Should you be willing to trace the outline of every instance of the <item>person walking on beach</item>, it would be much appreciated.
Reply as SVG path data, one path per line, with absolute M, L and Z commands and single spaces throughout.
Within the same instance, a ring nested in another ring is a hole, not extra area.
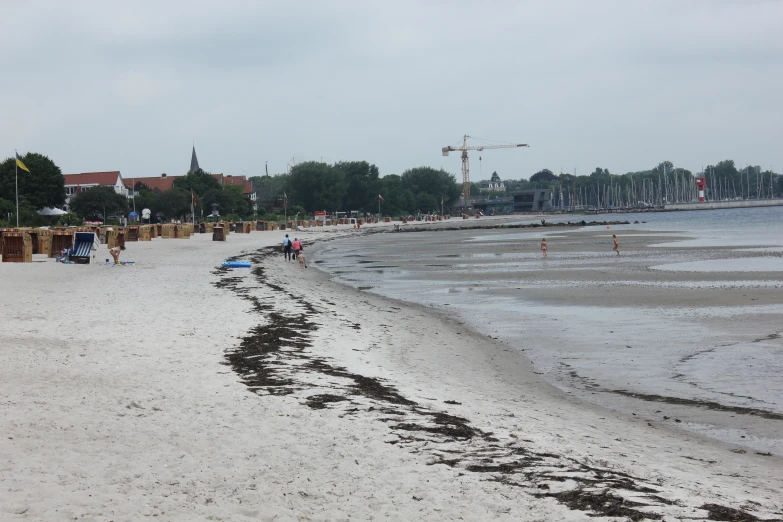
M 302 249 L 302 245 L 298 238 L 294 238 L 294 240 L 292 244 L 293 252 L 293 259 L 297 259 L 299 254 Z
M 547 258 L 547 243 L 545 238 L 543 238 L 541 244 L 541 248 L 540 246 L 543 256 L 543 258 Z
M 618 257 L 620 255 L 619 246 L 618 239 L 617 241 L 616 235 L 613 234 L 613 241 L 614 245 L 613 247 L 613 251 L 617 252 Z
M 287 233 L 283 241 L 283 250 L 284 256 L 288 262 L 291 260 L 292 247 L 292 243 Z

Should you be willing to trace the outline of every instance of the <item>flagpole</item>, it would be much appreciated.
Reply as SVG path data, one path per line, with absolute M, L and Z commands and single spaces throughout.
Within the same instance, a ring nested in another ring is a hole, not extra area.
M 17 152 L 15 148 L 14 160 L 15 170 L 15 179 L 16 201 L 16 228 L 19 229 L 19 214 L 18 191 L 18 165 Z

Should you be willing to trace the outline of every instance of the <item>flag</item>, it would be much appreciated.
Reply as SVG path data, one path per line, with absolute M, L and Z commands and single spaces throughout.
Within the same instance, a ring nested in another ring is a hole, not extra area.
M 378 196 L 379 200 L 384 201 L 385 201 L 383 197 L 379 194 Z
M 30 173 L 29 169 L 26 167 L 18 153 L 15 153 L 16 164 L 18 168 L 19 168 L 29 173 Z
M 197 206 L 197 199 L 195 195 L 193 190 L 191 190 L 192 204 L 195 206 Z

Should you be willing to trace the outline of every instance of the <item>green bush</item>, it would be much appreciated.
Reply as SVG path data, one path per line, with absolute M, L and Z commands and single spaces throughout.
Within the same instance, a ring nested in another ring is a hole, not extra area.
M 67 225 L 70 226 L 78 226 L 83 224 L 83 220 L 74 213 L 69 212 L 65 214 L 58 217 L 56 221 L 56 226 L 63 226 Z

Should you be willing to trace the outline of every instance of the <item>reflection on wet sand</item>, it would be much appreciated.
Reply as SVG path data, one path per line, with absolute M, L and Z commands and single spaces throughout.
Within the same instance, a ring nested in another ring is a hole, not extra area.
M 783 285 L 780 281 L 783 259 L 774 247 L 756 242 L 753 250 L 718 246 L 681 248 L 674 239 L 692 240 L 692 236 L 632 226 L 584 229 L 547 236 L 544 230 L 514 234 L 499 230 L 452 232 L 445 234 L 423 232 L 398 243 L 385 234 L 363 238 L 361 245 L 329 247 L 318 254 L 319 267 L 335 275 L 337 280 L 368 291 L 437 308 L 446 307 L 482 333 L 498 338 L 528 357 L 551 382 L 588 401 L 630 412 L 644 411 L 654 416 L 661 408 L 660 401 L 648 397 L 669 397 L 664 421 L 714 437 L 768 451 L 783 452 L 783 430 L 778 417 L 783 411 L 783 343 L 779 337 L 779 318 L 783 312 Z M 624 251 L 620 258 L 612 252 L 611 234 L 617 234 Z M 549 238 L 549 258 L 542 259 L 538 248 L 541 237 Z M 360 248 L 364 261 L 356 262 L 350 248 Z M 736 414 L 744 409 L 769 413 L 758 415 Z M 722 405 L 708 408 L 704 404 Z

